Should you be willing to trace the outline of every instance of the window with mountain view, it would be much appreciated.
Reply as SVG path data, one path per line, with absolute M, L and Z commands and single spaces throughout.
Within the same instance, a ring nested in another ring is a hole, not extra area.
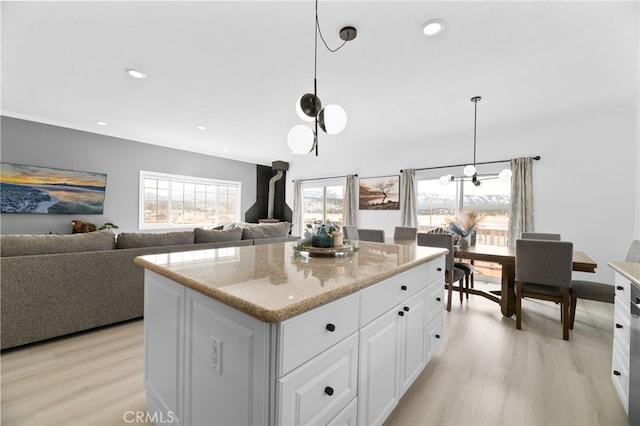
M 502 245 L 507 245 L 507 234 L 510 209 L 510 183 L 495 178 L 483 180 L 481 186 L 476 186 L 468 180 L 451 182 L 446 185 L 441 185 L 438 179 L 418 180 L 418 224 L 421 231 L 425 232 L 443 226 L 447 217 L 455 217 L 459 211 L 475 211 L 483 215 L 484 219 L 480 224 L 477 233 L 477 244 Z
M 330 221 L 339 228 L 343 225 L 343 210 L 344 186 L 332 184 L 323 186 L 314 186 L 304 187 L 302 190 L 304 223 L 305 228 Z
M 506 246 L 508 238 L 508 225 L 510 210 L 510 181 L 504 182 L 495 178 L 483 180 L 480 186 L 475 186 L 471 181 L 459 181 L 451 182 L 446 185 L 441 185 L 438 179 L 430 179 L 418 180 L 418 223 L 420 232 L 427 232 L 439 227 L 445 228 L 445 221 L 447 217 L 454 218 L 459 211 L 475 211 L 485 216 L 476 232 L 477 244 L 495 245 Z M 499 280 L 501 272 L 500 265 L 487 262 L 475 261 L 475 274 L 487 281 Z
M 209 226 L 221 223 L 238 221 L 240 217 L 240 183 L 201 178 L 140 171 L 140 229 L 183 227 Z

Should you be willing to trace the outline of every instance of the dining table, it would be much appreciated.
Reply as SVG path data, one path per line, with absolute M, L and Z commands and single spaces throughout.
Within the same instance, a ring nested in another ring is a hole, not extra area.
M 474 261 L 482 261 L 496 263 L 501 265 L 501 291 L 493 293 L 477 289 L 468 289 L 469 294 L 474 294 L 482 296 L 500 304 L 502 315 L 509 317 L 515 313 L 516 296 L 514 286 L 515 274 L 516 249 L 513 247 L 486 245 L 474 245 L 465 247 L 454 246 L 454 257 L 458 259 L 464 259 Z M 588 272 L 595 273 L 598 264 L 582 251 L 573 251 L 572 271 Z

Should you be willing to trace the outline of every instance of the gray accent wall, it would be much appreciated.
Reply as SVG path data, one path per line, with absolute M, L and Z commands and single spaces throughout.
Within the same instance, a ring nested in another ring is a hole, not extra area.
M 242 197 L 241 202 L 242 221 L 245 212 L 256 200 L 256 164 L 173 149 L 66 128 L 2 116 L 0 131 L 0 158 L 1 162 L 104 173 L 107 175 L 104 215 L 5 214 L 0 214 L 0 233 L 5 234 L 34 233 L 39 234 L 52 232 L 62 234 L 71 233 L 71 220 L 78 219 L 100 225 L 110 221 L 120 226 L 119 231 L 138 231 L 139 181 L 139 171 L 143 170 L 241 182 Z

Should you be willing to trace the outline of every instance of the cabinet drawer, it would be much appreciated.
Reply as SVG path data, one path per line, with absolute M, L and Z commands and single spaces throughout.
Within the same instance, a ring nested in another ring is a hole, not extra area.
M 614 309 L 614 339 L 622 348 L 628 355 L 630 346 L 630 313 L 629 304 L 623 306 L 616 302 Z
M 357 391 L 358 355 L 358 333 L 353 333 L 351 336 L 325 352 L 277 381 L 277 400 L 279 404 L 276 415 L 276 423 L 284 425 L 324 425 L 333 419 L 355 398 Z
M 356 331 L 358 327 L 359 295 L 355 293 L 313 310 L 297 316 L 278 324 L 278 351 L 280 355 L 277 376 L 281 377 Z
M 628 415 L 629 380 L 629 364 L 623 355 L 622 350 L 614 340 L 612 359 L 612 367 L 611 376 L 614 386 Z
M 427 303 L 428 317 L 427 321 L 430 322 L 444 310 L 444 280 L 441 275 L 441 279 L 434 282 L 428 287 L 427 292 Z
M 418 292 L 427 286 L 428 282 L 428 263 L 387 279 L 379 283 L 370 286 L 364 289 L 360 292 L 361 298 L 360 323 L 361 327 L 367 324 L 387 311 Z
M 327 424 L 327 426 L 357 426 L 357 398 L 354 398 L 338 415 Z
M 437 317 L 430 322 L 427 327 L 427 336 L 426 343 L 428 346 L 426 350 L 427 356 L 427 362 L 431 359 L 437 350 L 443 342 L 443 314 L 441 313 Z
M 616 304 L 618 300 L 628 307 L 630 300 L 630 285 L 631 285 L 630 281 L 623 276 L 616 272 L 615 277 L 615 288 Z

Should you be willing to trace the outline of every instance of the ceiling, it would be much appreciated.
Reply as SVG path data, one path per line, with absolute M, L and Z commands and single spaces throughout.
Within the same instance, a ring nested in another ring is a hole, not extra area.
M 2 1 L 2 114 L 131 140 L 263 164 L 277 160 L 296 161 L 285 143 L 289 128 L 301 123 L 294 110 L 295 100 L 303 93 L 313 91 L 314 7 L 313 0 L 283 1 L 237 1 L 143 2 L 18 2 Z M 320 153 L 332 150 L 349 153 L 380 149 L 392 142 L 395 149 L 408 149 L 418 143 L 434 143 L 439 136 L 473 131 L 473 104 L 469 98 L 480 94 L 477 123 L 487 129 L 615 105 L 637 104 L 639 85 L 639 1 L 460 2 L 320 0 L 318 11 L 321 29 L 330 48 L 339 46 L 338 30 L 348 24 L 357 27 L 358 37 L 333 54 L 319 42 L 317 72 L 318 94 L 324 104 L 338 103 L 348 112 L 348 127 L 338 135 L 320 134 Z M 421 32 L 423 23 L 434 17 L 447 21 L 445 32 L 429 39 Z M 148 74 L 145 80 L 134 80 L 124 72 L 132 67 Z

